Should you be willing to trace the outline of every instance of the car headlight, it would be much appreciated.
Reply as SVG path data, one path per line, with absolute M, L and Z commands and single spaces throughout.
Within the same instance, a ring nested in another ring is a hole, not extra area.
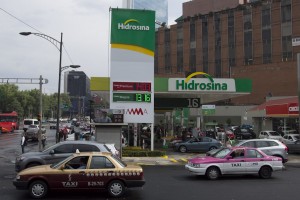
M 21 176 L 19 175 L 17 175 L 16 178 L 16 180 L 20 180 Z
M 188 165 L 195 168 L 200 168 L 204 166 L 201 166 L 201 164 L 189 162 Z
M 21 161 L 25 159 L 25 157 L 23 156 L 18 156 L 16 159 L 16 161 Z

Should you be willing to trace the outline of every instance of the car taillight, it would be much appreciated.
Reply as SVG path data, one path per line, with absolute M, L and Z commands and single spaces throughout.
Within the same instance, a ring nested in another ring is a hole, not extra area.
M 280 141 L 285 148 L 285 151 L 288 152 L 288 148 L 284 143 Z

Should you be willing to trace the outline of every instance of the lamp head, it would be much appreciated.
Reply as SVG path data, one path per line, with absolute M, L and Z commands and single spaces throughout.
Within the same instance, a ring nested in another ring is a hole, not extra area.
M 25 36 L 27 36 L 33 33 L 30 32 L 21 32 L 18 34 Z
M 78 65 L 71 65 L 68 67 L 73 68 L 78 68 L 82 66 Z

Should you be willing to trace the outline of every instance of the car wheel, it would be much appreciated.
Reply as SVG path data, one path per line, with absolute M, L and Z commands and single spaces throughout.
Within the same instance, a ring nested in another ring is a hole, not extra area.
M 180 152 L 183 153 L 187 152 L 187 148 L 184 146 L 180 146 L 179 149 Z
M 48 192 L 48 188 L 47 184 L 43 181 L 35 181 L 31 183 L 29 187 L 29 191 L 31 196 L 32 197 L 36 199 L 40 199 L 46 196 L 47 192 Z
M 214 146 L 213 146 L 209 148 L 209 152 L 210 151 L 218 148 Z
M 117 180 L 112 180 L 114 181 L 111 181 L 108 187 L 108 192 L 110 195 L 110 196 L 114 197 L 118 197 L 122 196 L 125 191 L 125 187 L 124 185 L 121 181 Z
M 267 166 L 263 166 L 259 171 L 259 176 L 264 179 L 267 179 L 271 177 L 272 173 L 272 172 L 271 168 Z
M 206 173 L 206 177 L 211 180 L 217 180 L 220 176 L 220 172 L 218 168 L 216 167 L 211 167 L 207 169 Z

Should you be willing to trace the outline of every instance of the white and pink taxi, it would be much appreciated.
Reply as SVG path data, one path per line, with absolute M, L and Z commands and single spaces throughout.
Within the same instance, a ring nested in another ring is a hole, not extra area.
M 212 155 L 203 157 L 196 157 L 189 160 L 185 167 L 190 173 L 197 175 L 206 175 L 208 179 L 212 180 L 216 180 L 222 175 L 245 174 L 258 174 L 262 178 L 266 179 L 271 177 L 273 171 L 282 171 L 284 167 L 282 163 L 282 159 L 279 157 L 269 156 L 264 153 L 256 148 L 240 147 L 235 147 L 231 148 L 222 148 L 216 151 Z

